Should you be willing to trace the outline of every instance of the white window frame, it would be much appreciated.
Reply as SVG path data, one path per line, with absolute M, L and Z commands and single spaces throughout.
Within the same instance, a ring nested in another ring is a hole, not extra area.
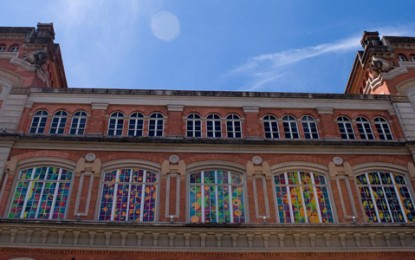
M 264 135 L 265 139 L 279 139 L 280 137 L 278 122 L 278 118 L 276 116 L 269 114 L 268 114 L 263 117 L 263 123 Z
M 226 118 L 226 122 L 227 138 L 242 138 L 242 125 L 240 117 L 236 114 L 229 114 Z M 239 128 L 239 130 L 236 129 Z
M 220 116 L 216 114 L 209 114 L 206 119 L 206 134 L 207 138 L 221 138 L 222 136 L 222 127 L 221 123 L 222 121 Z M 212 129 L 209 129 L 209 125 L 211 125 Z M 216 128 L 219 127 L 219 130 Z M 211 136 L 208 135 L 213 135 Z
M 345 116 L 338 116 L 336 120 L 341 137 L 344 140 L 355 140 L 356 138 L 354 132 L 352 121 L 347 117 Z M 352 131 L 347 131 L 350 129 Z
M 377 131 L 380 139 L 383 140 L 394 140 L 394 139 L 390 126 L 388 122 L 385 118 L 381 117 L 376 117 L 374 120 Z M 389 136 L 391 137 L 388 137 Z
M 123 134 L 124 123 L 125 119 L 125 115 L 121 112 L 117 111 L 112 113 L 111 114 L 108 121 L 108 133 L 107 131 L 108 136 L 122 136 Z
M 46 126 L 48 115 L 49 115 L 47 111 L 45 110 L 38 110 L 34 115 L 32 119 L 31 128 L 30 126 L 29 133 L 32 134 L 40 134 L 44 133 Z M 37 122 L 35 125 L 35 121 L 37 118 Z
M 74 113 L 72 117 L 71 126 L 69 132 L 70 135 L 84 135 L 86 127 L 87 119 L 88 114 L 84 111 L 78 111 Z
M 309 115 L 304 115 L 301 120 L 304 133 L 304 138 L 307 139 L 319 139 L 319 137 L 317 123 L 314 117 L 313 117 Z M 314 127 L 315 131 L 313 131 L 313 129 Z
M 291 115 L 285 115 L 282 119 L 284 131 L 284 137 L 287 139 L 298 139 L 300 138 L 297 121 L 295 117 Z
M 144 135 L 144 122 L 145 124 L 144 116 L 142 113 L 138 112 L 135 112 L 131 114 L 128 121 L 128 136 L 136 136 L 140 137 Z M 140 120 L 141 122 L 141 128 L 139 127 L 140 125 Z
M 355 119 L 356 125 L 358 129 L 360 137 L 363 140 L 375 140 L 372 128 L 369 120 L 366 118 L 362 116 L 360 116 Z
M 148 131 L 148 136 L 151 137 L 163 137 L 164 135 L 164 117 L 162 113 L 156 112 L 157 113 L 152 113 L 149 118 Z M 161 124 L 161 129 L 162 130 L 158 129 Z
M 186 137 L 193 138 L 201 138 L 202 136 L 202 121 L 200 115 L 199 115 L 195 113 L 192 113 L 188 115 L 186 119 Z

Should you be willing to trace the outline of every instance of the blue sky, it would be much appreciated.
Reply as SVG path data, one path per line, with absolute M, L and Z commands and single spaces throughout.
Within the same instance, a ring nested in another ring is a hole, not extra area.
M 377 30 L 382 35 L 400 35 L 415 36 L 414 0 L 392 1 L 354 1 L 244 0 L 23 0 L 3 2 L 0 26 L 36 26 L 37 22 L 54 22 L 56 41 L 61 45 L 67 78 L 70 87 L 98 88 L 158 89 L 299 92 L 343 92 L 357 51 L 361 48 L 359 42 L 363 31 Z

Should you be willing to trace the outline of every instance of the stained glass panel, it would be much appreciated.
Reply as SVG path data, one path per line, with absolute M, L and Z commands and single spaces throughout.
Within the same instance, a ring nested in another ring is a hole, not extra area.
M 360 193 L 360 197 L 365 216 L 366 222 L 415 222 L 415 211 L 412 199 L 403 176 L 386 172 L 369 172 L 356 177 L 357 182 Z
M 245 223 L 245 215 L 243 189 L 243 182 L 240 174 L 237 174 L 226 171 L 218 170 L 211 170 L 190 174 L 190 184 L 189 201 L 190 221 L 193 223 Z
M 105 173 L 100 206 L 99 220 L 110 221 L 127 221 L 150 222 L 155 220 L 155 216 L 157 193 L 157 174 L 150 171 L 139 169 L 129 168 L 127 169 L 120 169 L 108 172 Z
M 281 223 L 332 223 L 334 220 L 326 181 L 324 176 L 310 172 L 287 172 L 274 176 L 274 181 L 278 216 Z
M 47 219 L 64 219 L 71 184 L 72 172 L 61 168 L 44 166 L 46 167 L 36 167 L 23 170 L 19 173 L 19 177 L 12 202 L 9 214 L 9 218 Z

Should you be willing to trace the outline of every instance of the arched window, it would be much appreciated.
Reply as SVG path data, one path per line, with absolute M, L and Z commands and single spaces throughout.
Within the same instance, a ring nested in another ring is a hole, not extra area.
M 10 212 L 8 216 L 9 218 L 58 220 L 66 218 L 65 216 L 73 173 L 66 169 L 49 166 L 42 166 L 25 169 L 20 171 L 14 195 L 11 204 Z
M 207 130 L 207 137 L 214 138 L 219 138 L 222 136 L 221 129 L 221 117 L 215 114 L 211 114 L 207 116 L 206 126 Z
M 371 126 L 369 120 L 361 116 L 356 118 L 356 125 L 358 129 L 360 136 L 361 139 L 366 140 L 373 140 L 374 138 L 374 137 Z
M 36 112 L 32 120 L 30 131 L 31 134 L 39 134 L 43 133 L 46 125 L 48 114 L 48 112 L 44 110 L 40 110 Z
M 375 126 L 377 130 L 379 137 L 382 140 L 393 140 L 393 137 L 388 123 L 387 120 L 381 117 L 377 117 L 373 120 L 375 121 Z
M 10 45 L 9 52 L 18 52 L 19 50 L 19 45 L 15 44 L 14 43 L 11 47 Z
M 245 223 L 244 193 L 244 189 L 242 175 L 228 171 L 222 170 L 208 170 L 190 174 L 189 200 L 190 220 L 193 223 Z
M 154 172 L 142 169 L 132 168 L 126 168 L 105 172 L 103 181 L 99 215 L 99 220 L 106 221 L 125 221 L 148 222 L 155 221 L 158 175 Z
M 318 174 L 312 172 L 294 171 L 292 172 L 287 172 L 275 175 L 274 178 L 275 191 L 279 221 L 282 223 L 330 223 L 334 222 L 334 218 L 330 201 L 328 186 L 324 175 Z
M 410 59 L 412 62 L 415 62 L 415 54 L 411 54 Z
M 337 122 L 340 133 L 342 139 L 351 139 L 351 140 L 355 139 L 355 137 L 351 121 L 350 120 L 350 119 L 344 116 L 341 116 L 337 118 Z
M 54 115 L 52 119 L 50 128 L 49 133 L 52 134 L 63 134 L 64 132 L 65 127 L 67 119 L 67 112 L 63 111 L 57 111 Z
M 200 138 L 202 133 L 201 132 L 202 126 L 201 128 L 202 121 L 201 123 L 201 118 L 198 114 L 194 114 L 194 113 L 187 116 L 186 125 L 186 130 L 187 128 L 186 135 L 187 137 Z
M 231 114 L 226 117 L 227 133 L 227 137 L 230 138 L 241 138 L 242 136 L 242 134 L 241 121 L 239 116 L 235 114 Z
M 6 45 L 2 44 L 0 44 L 0 52 L 5 52 L 6 49 Z
M 263 118 L 263 123 L 265 138 L 270 139 L 277 139 L 281 136 L 279 136 L 278 122 L 277 118 L 273 115 L 265 115 Z
M 75 113 L 74 112 L 72 119 L 70 131 L 71 136 L 72 135 L 83 135 L 85 131 L 87 117 L 87 113 L 84 111 L 79 111 Z
M 143 114 L 136 112 L 130 115 L 129 123 L 129 127 L 128 134 L 130 136 L 143 136 L 144 122 L 144 118 Z
M 116 112 L 112 113 L 109 119 L 108 134 L 110 136 L 121 136 L 123 132 L 124 118 L 124 114 L 120 112 Z
M 285 138 L 290 139 L 298 139 L 299 137 L 298 129 L 296 119 L 292 116 L 287 116 L 287 115 L 283 117 L 283 122 L 284 132 Z
M 154 113 L 150 115 L 149 124 L 149 131 L 148 135 L 152 137 L 159 137 L 163 136 L 164 120 L 164 118 L 162 114 L 160 113 Z
M 405 55 L 403 54 L 398 54 L 398 59 L 400 62 L 404 62 L 408 60 L 407 59 Z
M 311 116 L 307 115 L 302 117 L 302 123 L 305 139 L 317 139 L 319 138 L 317 126 L 315 119 Z
M 375 172 L 368 172 L 357 176 L 356 178 L 362 206 L 364 211 L 366 222 L 415 222 L 415 209 L 405 178 L 400 175 L 388 172 Z

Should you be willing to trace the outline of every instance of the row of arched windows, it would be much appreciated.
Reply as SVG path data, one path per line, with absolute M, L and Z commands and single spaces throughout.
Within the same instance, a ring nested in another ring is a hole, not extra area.
M 190 173 L 187 178 L 188 214 L 188 221 L 192 223 L 246 223 L 248 214 L 246 187 L 244 174 L 234 171 L 214 168 Z M 122 221 L 155 222 L 160 193 L 159 188 L 160 178 L 158 172 L 141 168 L 120 168 L 104 172 L 101 180 L 98 221 Z M 72 171 L 63 168 L 51 166 L 40 166 L 23 169 L 19 173 L 8 215 L 8 218 L 58 220 L 65 219 L 71 187 L 74 175 Z M 310 171 L 294 171 L 275 174 L 272 178 L 276 211 L 279 223 L 334 223 L 335 219 L 329 182 L 324 174 Z M 355 180 L 366 222 L 371 223 L 392 223 L 415 222 L 415 210 L 410 186 L 403 175 L 382 171 L 370 171 L 356 176 Z
M 400 53 L 399 55 L 398 53 L 398 60 L 402 62 L 409 61 L 415 62 L 415 54 L 410 54 L 409 58 L 409 60 L 405 54 Z
M 365 140 L 374 140 L 375 138 L 372 128 L 371 123 L 367 118 L 360 116 L 355 118 L 355 123 L 359 133 L 360 139 Z M 357 139 L 354 132 L 352 121 L 348 117 L 344 116 L 337 117 L 337 122 L 340 133 L 342 139 L 351 140 Z M 386 119 L 382 117 L 375 117 L 373 121 L 376 130 L 378 134 L 379 140 L 393 140 L 393 136 L 390 128 L 388 123 Z
M 108 119 L 107 136 L 141 136 L 160 137 L 164 136 L 164 129 L 165 117 L 159 112 L 152 113 L 148 117 L 139 112 L 135 112 L 126 117 L 124 113 L 120 112 L 113 112 Z M 229 114 L 223 120 L 218 114 L 210 114 L 203 118 L 198 114 L 192 113 L 186 117 L 186 137 L 193 138 L 220 138 L 223 136 L 222 127 L 222 122 L 225 121 L 226 133 L 226 138 L 242 138 L 242 119 L 236 114 Z M 267 114 L 262 117 L 264 136 L 267 139 L 300 139 L 300 134 L 298 125 L 298 121 L 293 115 L 286 115 L 281 118 L 282 132 L 279 128 L 279 119 L 275 116 L 271 114 Z M 305 139 L 319 139 L 319 133 L 316 119 L 308 114 L 301 117 L 301 125 Z M 87 114 L 85 111 L 77 111 L 72 116 L 69 131 L 69 135 L 84 135 L 86 126 Z M 65 129 L 69 115 L 66 111 L 60 110 L 53 115 L 50 123 L 49 134 L 64 134 Z M 372 129 L 371 122 L 365 117 L 360 116 L 354 119 L 361 140 L 374 140 L 375 136 Z M 34 115 L 29 133 L 34 134 L 40 134 L 44 133 L 49 115 L 46 110 L 39 110 Z M 338 127 L 342 139 L 347 139 L 352 140 L 356 139 L 352 122 L 347 116 L 341 116 L 337 118 Z M 386 119 L 382 117 L 375 117 L 373 121 L 377 133 L 380 140 L 393 140 L 392 132 Z M 125 130 L 125 122 L 129 127 Z
M 0 42 L 0 52 L 18 52 L 19 50 L 19 45 L 17 44 L 13 44 L 8 47 L 6 44 L 1 44 Z

